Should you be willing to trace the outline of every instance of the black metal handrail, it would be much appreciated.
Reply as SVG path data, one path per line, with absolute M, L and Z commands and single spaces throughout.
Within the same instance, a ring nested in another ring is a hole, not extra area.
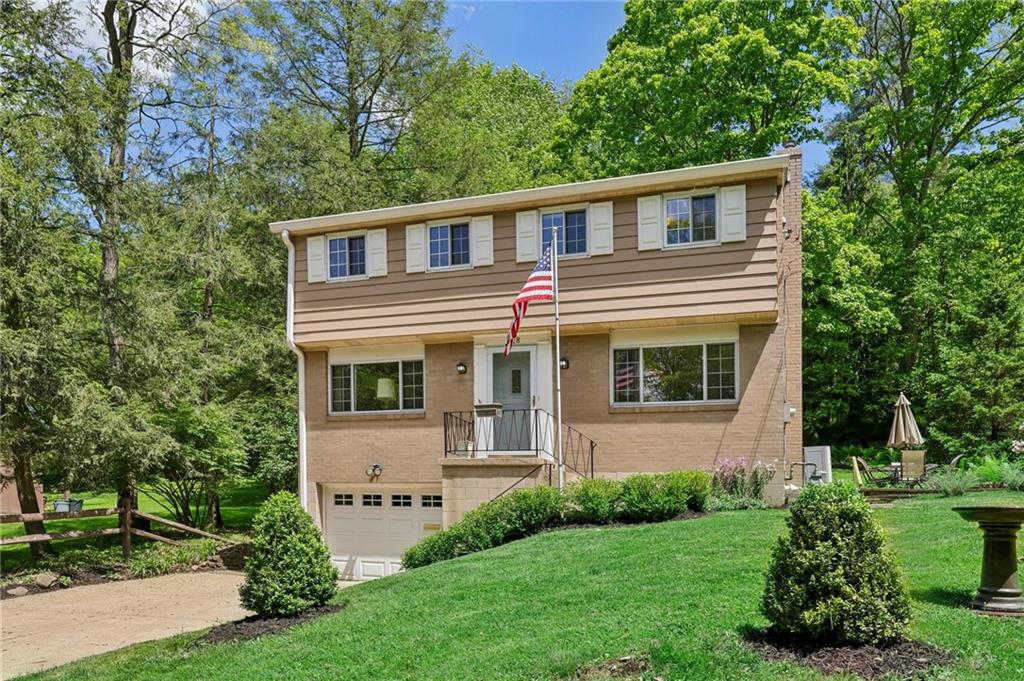
M 483 416 L 471 411 L 445 412 L 443 421 L 445 457 L 483 458 L 493 454 L 515 454 L 555 459 L 555 420 L 549 412 L 541 409 L 509 409 L 501 411 L 500 415 Z M 562 451 L 565 465 L 579 475 L 586 477 L 593 477 L 596 443 L 568 424 L 563 423 L 561 431 Z

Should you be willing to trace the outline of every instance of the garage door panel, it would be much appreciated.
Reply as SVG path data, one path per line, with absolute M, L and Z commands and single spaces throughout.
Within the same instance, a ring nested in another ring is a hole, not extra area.
M 374 490 L 372 498 L 381 498 L 381 506 L 363 506 L 362 501 L 367 493 L 335 488 L 326 497 L 331 504 L 327 510 L 324 536 L 330 548 L 332 557 L 345 579 L 365 580 L 378 578 L 401 571 L 401 553 L 424 537 L 441 529 L 442 510 L 438 507 L 422 507 L 422 494 L 399 488 Z M 336 505 L 332 503 L 336 499 L 352 500 L 352 505 Z M 426 494 L 439 496 L 440 490 Z

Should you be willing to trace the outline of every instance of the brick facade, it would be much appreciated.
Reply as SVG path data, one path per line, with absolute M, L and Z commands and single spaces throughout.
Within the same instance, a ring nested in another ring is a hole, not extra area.
M 598 443 L 595 455 L 596 474 L 617 479 L 631 473 L 694 469 L 711 470 L 721 459 L 743 457 L 774 463 L 779 471 L 769 493 L 774 501 L 783 500 L 782 481 L 793 463 L 802 461 L 801 319 L 802 253 L 801 189 L 802 157 L 798 147 L 781 150 L 788 158 L 788 180 L 767 210 L 766 224 L 779 224 L 774 237 L 778 246 L 776 317 L 775 323 L 739 319 L 739 404 L 635 407 L 612 407 L 609 398 L 609 333 L 567 325 L 562 341 L 562 355 L 570 359 L 570 368 L 562 373 L 564 421 Z M 474 342 L 426 342 L 424 346 L 426 403 L 424 413 L 377 415 L 328 415 L 327 395 L 328 353 L 321 348 L 306 349 L 307 474 L 310 510 L 319 508 L 319 496 L 334 484 L 367 484 L 366 469 L 376 462 L 384 467 L 379 484 L 435 484 L 444 491 L 444 525 L 456 521 L 463 513 L 527 475 L 524 485 L 544 483 L 551 471 L 530 472 L 529 462 L 444 462 L 443 412 L 472 409 L 474 394 Z M 784 424 L 783 403 L 788 401 L 795 409 L 795 416 Z M 456 364 L 465 363 L 467 374 L 457 374 Z M 792 470 L 799 482 L 801 471 L 798 465 Z M 730 321 L 727 314 L 718 319 L 702 321 Z

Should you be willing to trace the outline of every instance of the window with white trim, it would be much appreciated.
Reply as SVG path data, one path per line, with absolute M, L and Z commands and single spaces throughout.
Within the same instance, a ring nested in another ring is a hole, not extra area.
M 433 225 L 429 227 L 429 269 L 441 269 L 451 267 L 470 266 L 470 231 L 469 222 L 446 225 Z
M 585 208 L 574 210 L 555 210 L 541 213 L 541 254 L 545 253 L 551 241 L 553 229 L 558 227 L 558 236 L 557 252 L 559 256 L 570 255 L 585 255 L 588 251 L 587 212 Z
M 424 360 L 393 360 L 395 361 L 331 364 L 329 371 L 330 414 L 391 411 L 422 411 L 425 405 L 424 388 Z
M 412 508 L 412 494 L 391 494 L 391 506 L 401 508 Z
M 353 494 L 349 493 L 339 493 L 334 495 L 334 506 L 354 506 L 353 498 Z
M 442 496 L 433 494 L 425 494 L 421 496 L 421 506 L 424 508 L 442 508 Z
M 382 494 L 362 494 L 361 505 L 364 507 L 382 507 Z
M 717 239 L 716 198 L 714 193 L 705 195 L 669 196 L 665 198 L 665 245 L 670 247 L 690 244 L 715 243 Z
M 736 342 L 626 347 L 613 349 L 611 385 L 613 404 L 671 404 L 732 401 L 737 400 Z
M 335 280 L 356 277 L 362 277 L 366 275 L 366 240 L 365 235 L 353 236 L 333 237 L 328 239 L 328 280 Z

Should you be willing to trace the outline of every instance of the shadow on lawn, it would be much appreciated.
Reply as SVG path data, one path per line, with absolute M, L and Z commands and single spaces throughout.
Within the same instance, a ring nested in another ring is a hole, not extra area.
M 958 590 L 939 587 L 934 587 L 927 589 L 912 590 L 910 593 L 912 599 L 919 601 L 937 605 L 958 608 L 965 607 L 969 605 L 974 595 L 972 591 L 966 590 Z

